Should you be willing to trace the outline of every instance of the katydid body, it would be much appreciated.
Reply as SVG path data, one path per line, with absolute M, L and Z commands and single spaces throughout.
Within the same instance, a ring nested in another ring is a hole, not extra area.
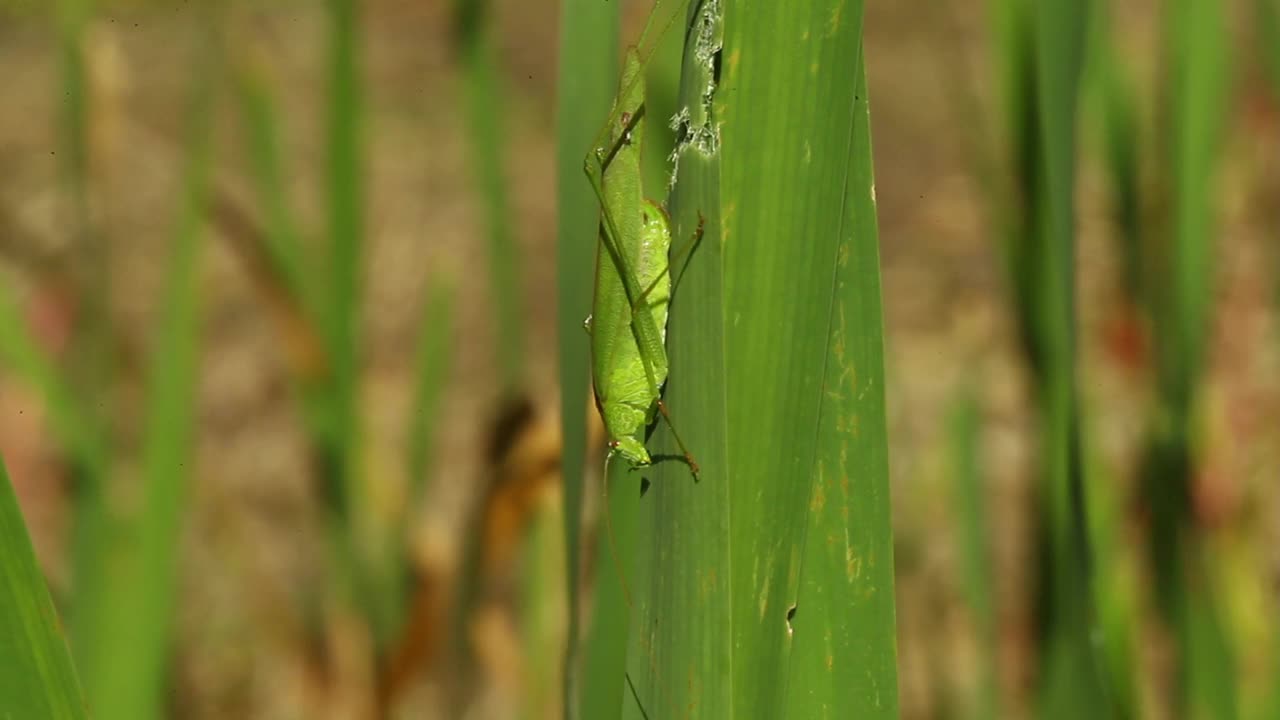
M 640 162 L 644 120 L 644 69 L 634 48 L 627 55 L 620 87 L 602 142 L 591 149 L 584 168 L 602 206 L 591 328 L 593 385 L 598 409 L 603 419 L 612 451 L 638 466 L 652 463 L 643 443 L 643 432 L 660 410 L 666 416 L 659 394 L 668 370 L 664 338 L 672 283 L 668 257 L 672 236 L 671 222 L 661 205 L 643 197 Z M 696 477 L 697 467 L 677 434 L 676 439 Z

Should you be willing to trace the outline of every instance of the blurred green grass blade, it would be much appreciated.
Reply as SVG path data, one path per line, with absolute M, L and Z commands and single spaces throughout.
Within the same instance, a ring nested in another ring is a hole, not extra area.
M 88 195 L 89 167 L 87 126 L 88 122 L 88 93 L 86 67 L 84 57 L 84 29 L 92 13 L 92 3 L 88 0 L 58 0 L 56 9 L 58 24 L 61 61 L 61 85 L 63 101 L 62 116 L 62 137 L 64 153 L 64 174 L 71 194 L 76 229 L 80 241 L 86 240 L 91 223 Z
M 1086 491 L 1082 466 L 1079 407 L 1076 375 L 1075 248 L 1075 188 L 1076 124 L 1086 25 L 1086 7 L 1073 0 L 1045 0 L 1036 6 L 1035 30 L 1041 177 L 1037 231 L 1044 248 L 1040 255 L 1038 316 L 1034 322 L 1044 354 L 1041 397 L 1044 415 L 1044 498 L 1051 562 L 1050 627 L 1045 646 L 1043 712 L 1050 717 L 1079 718 L 1110 710 L 1094 639 L 1097 635 Z
M 1186 677 L 1179 679 L 1189 685 L 1186 689 L 1189 701 L 1186 711 L 1186 717 L 1231 720 L 1240 716 L 1236 698 L 1237 677 L 1235 660 L 1222 621 L 1222 612 L 1216 605 L 1210 589 L 1203 585 L 1211 574 L 1201 569 L 1191 583 L 1201 585 L 1186 594 L 1186 604 L 1184 608 L 1182 650 L 1185 654 Z
M 1112 214 L 1122 262 L 1122 285 L 1127 301 L 1137 307 L 1144 301 L 1142 245 L 1142 206 L 1139 151 L 1141 147 L 1136 92 L 1129 72 L 1116 50 L 1110 22 L 1110 3 L 1105 0 L 1095 0 L 1091 3 L 1087 66 L 1087 83 L 1100 120 L 1105 165 L 1109 179 Z
M 478 187 L 482 198 L 489 242 L 490 282 L 496 311 L 497 359 L 502 372 L 502 389 L 509 394 L 520 392 L 524 381 L 524 320 L 521 313 L 522 301 L 519 251 L 511 226 L 507 186 L 503 164 L 506 143 L 502 124 L 507 112 L 502 103 L 503 91 L 492 38 L 489 0 L 455 0 L 455 27 L 457 40 L 460 46 L 469 144 Z
M 1042 373 L 1042 357 L 1045 352 L 1037 325 L 1040 309 L 1040 257 L 1043 253 L 1036 225 L 1041 179 L 1040 132 L 1038 117 L 1038 87 L 1033 5 L 1027 0 L 992 0 L 989 7 L 995 41 L 995 63 L 1000 89 L 1002 117 L 995 136 L 1008 139 L 997 164 L 999 170 L 990 199 L 1006 204 L 993 206 L 992 213 L 1000 235 L 1000 244 L 1009 285 L 1015 300 L 1015 316 L 1022 345 L 1033 373 Z
M 294 214 L 289 205 L 279 143 L 279 124 L 270 94 L 261 77 L 251 71 L 243 71 L 237 74 L 237 92 L 241 113 L 248 135 L 254 180 L 266 215 L 265 249 L 272 267 L 293 299 L 308 313 L 315 313 L 313 289 L 309 286 L 310 268 L 304 261 L 303 250 Z
M 987 508 L 979 446 L 980 434 L 980 417 L 972 393 L 964 392 L 953 410 L 951 422 L 953 472 L 955 481 L 955 505 L 957 509 L 963 572 L 963 585 L 967 602 L 973 614 L 980 659 L 978 692 L 968 716 L 975 718 L 999 718 L 997 650 L 999 638 L 993 593 L 994 581 L 990 558 L 991 546 L 988 529 Z
M 1177 711 L 1228 718 L 1236 716 L 1232 653 L 1214 596 L 1209 548 L 1192 512 L 1191 484 L 1196 468 L 1196 397 L 1203 373 L 1213 302 L 1214 252 L 1214 218 L 1216 210 L 1217 168 L 1230 93 L 1225 7 L 1215 0 L 1172 0 L 1166 5 L 1167 131 L 1170 215 L 1167 280 L 1156 317 L 1161 422 L 1151 448 L 1152 462 L 1146 486 L 1152 511 L 1151 539 L 1156 593 L 1179 642 L 1176 680 L 1172 700 Z
M 114 577 L 102 618 L 104 623 L 90 696 L 97 717 L 144 720 L 163 717 L 179 581 L 179 553 L 192 460 L 199 347 L 201 290 L 199 278 L 210 179 L 212 118 L 218 76 L 213 52 L 200 53 L 199 61 L 210 65 L 196 69 L 196 96 L 192 105 L 183 191 L 158 328 L 151 355 L 142 466 L 144 493 L 142 513 L 129 535 L 138 545 L 120 550 L 123 573 Z
M 44 580 L 36 561 L 17 500 L 2 461 L 0 463 L 0 657 L 4 658 L 4 668 L 0 675 L 0 716 L 18 718 L 72 719 L 86 716 L 76 675 L 56 611 L 49 597 Z
M 563 497 L 569 609 L 568 654 L 564 676 L 565 718 L 578 718 L 574 705 L 577 695 L 575 673 L 580 601 L 578 594 L 584 469 L 587 453 L 588 372 L 589 346 L 583 323 L 591 309 L 599 207 L 582 171 L 584 159 L 607 114 L 618 82 L 618 49 L 619 3 L 602 3 L 595 0 L 564 0 L 561 7 L 557 92 L 557 325 L 561 408 Z
M 352 523 L 362 509 L 357 450 L 359 445 L 358 390 L 360 356 L 359 351 L 360 278 L 362 271 L 362 244 L 364 213 L 362 153 L 362 93 L 358 61 L 359 13 L 357 0 L 329 0 L 328 196 L 330 244 L 328 256 L 327 335 L 331 377 L 329 389 L 330 422 L 328 471 L 329 503 L 341 523 Z
M 47 357 L 27 330 L 26 322 L 6 292 L 0 291 L 0 361 L 11 371 L 34 387 L 43 399 L 53 435 L 69 458 L 75 491 L 71 553 L 73 596 L 68 615 L 72 644 L 82 679 L 88 687 L 94 674 L 96 634 L 100 626 L 101 596 L 103 585 L 102 550 L 106 531 L 109 525 L 103 496 L 108 467 L 108 453 L 92 414 L 86 413 L 59 367 Z
M 413 507 L 422 499 L 432 458 L 439 406 L 445 383 L 450 371 L 453 330 L 453 288 L 441 275 L 435 274 L 430 285 L 420 318 L 415 374 L 416 379 L 412 405 L 408 441 L 409 454 L 408 464 L 411 481 L 410 490 L 410 502 Z
M 1272 677 L 1280 677 L 1280 624 L 1273 620 L 1271 645 L 1272 643 L 1271 656 Z M 1274 683 L 1267 698 L 1267 710 L 1263 716 L 1269 720 L 1280 720 L 1280 683 Z
M 563 572 L 565 555 L 563 544 L 563 524 L 558 509 L 541 503 L 536 509 L 524 548 L 522 593 L 524 597 L 522 619 L 524 655 L 524 692 L 523 717 L 533 720 L 542 720 L 555 716 L 551 710 L 562 706 L 562 698 L 558 695 L 561 684 L 559 677 L 564 669 L 563 664 L 547 660 L 557 657 L 562 648 L 564 590 Z
M 107 446 L 99 443 L 98 432 L 105 433 L 103 402 L 92 399 L 107 394 L 113 374 L 113 351 L 110 305 L 109 245 L 94 223 L 90 197 L 91 181 L 89 123 L 89 75 L 85 59 L 85 29 L 94 12 L 92 0 L 60 0 L 57 5 L 63 106 L 61 140 L 63 181 L 69 198 L 78 259 L 75 272 L 80 310 L 72 341 L 72 356 L 64 387 L 54 381 L 52 367 L 41 381 L 56 433 L 61 429 L 63 447 L 70 447 L 75 491 L 72 548 L 74 599 L 69 615 L 74 651 L 79 662 L 82 679 L 89 683 L 94 673 L 93 663 L 105 581 L 101 553 L 110 523 L 104 501 L 108 459 Z M 80 419 L 69 419 L 74 412 Z M 79 428 L 68 428 L 73 421 Z
M 409 476 L 408 502 L 402 513 L 398 531 L 390 538 L 399 556 L 396 570 L 403 578 L 397 592 L 402 601 L 398 617 L 403 618 L 412 588 L 411 576 L 415 569 L 409 553 L 410 531 L 426 495 L 428 475 L 433 461 L 440 402 L 451 367 L 454 288 L 438 273 L 432 279 L 420 316 L 416 359 L 414 395 L 410 410 L 407 465 Z
M 594 580 L 593 605 L 582 654 L 579 706 L 580 717 L 603 720 L 618 718 L 624 706 L 627 651 L 632 615 L 629 581 L 634 577 L 634 565 L 629 561 L 635 554 L 640 495 L 640 475 L 631 472 L 624 461 L 618 459 L 608 463 L 604 496 L 593 556 Z
M 391 580 L 371 561 L 362 538 L 370 536 L 364 525 L 369 519 L 359 456 L 362 432 L 359 406 L 361 355 L 360 318 L 363 265 L 364 171 L 362 160 L 364 102 L 359 59 L 362 4 L 354 0 L 329 0 L 328 196 L 330 245 L 327 260 L 327 295 L 325 321 L 330 377 L 327 389 L 327 441 L 321 446 L 325 503 L 329 513 L 329 537 L 337 584 L 368 622 L 376 654 L 381 654 L 393 640 L 397 599 L 386 587 Z
M 316 335 L 328 332 L 316 324 L 326 322 L 328 309 L 321 294 L 326 285 L 316 279 L 316 263 L 306 261 L 295 215 L 289 204 L 279 142 L 279 124 L 270 92 L 260 74 L 253 69 L 241 69 L 236 78 L 239 108 L 248 138 L 255 184 L 266 218 L 266 228 L 261 245 L 247 248 L 251 269 L 262 274 L 268 299 L 279 306 L 284 323 L 298 323 L 297 338 L 289 342 L 311 342 L 315 347 L 302 349 L 309 354 L 324 356 L 323 340 Z M 312 441 L 318 447 L 330 447 L 333 442 L 330 411 L 331 389 L 323 367 L 315 368 L 299 365 L 295 383 Z M 319 357 L 314 363 L 320 365 L 325 361 Z
M 45 403 L 52 432 L 59 443 L 76 463 L 86 468 L 100 469 L 103 461 L 102 448 L 93 429 L 92 418 L 82 414 L 76 397 L 51 358 L 47 357 L 27 328 L 27 324 L 16 306 L 8 291 L 0 292 L 0 362 L 39 392 Z
M 1176 413 L 1184 413 L 1203 366 L 1212 296 L 1213 258 L 1213 221 L 1216 204 L 1216 170 L 1229 93 L 1225 20 L 1222 6 L 1215 0 L 1170 0 L 1169 97 L 1170 146 L 1173 217 L 1173 283 L 1170 312 L 1169 344 L 1160 355 L 1166 360 L 1165 383 Z
M 862 3 L 818 0 L 786 4 L 705 0 L 694 5 L 695 20 L 686 43 L 681 92 L 683 146 L 671 208 L 679 243 L 705 218 L 706 234 L 678 276 L 668 336 L 671 369 L 666 395 L 671 414 L 703 470 L 697 483 L 680 461 L 659 462 L 647 473 L 653 485 L 642 499 L 628 668 L 637 695 L 624 697 L 625 717 L 897 717 L 898 709 L 879 269 L 867 104 L 861 54 Z M 661 424 L 655 432 L 658 457 L 672 457 L 669 433 Z
M 1262 55 L 1261 61 L 1277 96 L 1280 96 L 1280 3 L 1276 0 L 1255 0 L 1255 24 L 1259 49 Z
M 1086 470 L 1090 492 L 1088 496 L 1091 546 L 1097 563 L 1093 582 L 1100 635 L 1101 661 L 1105 668 L 1112 714 L 1117 720 L 1142 717 L 1140 686 L 1142 670 L 1137 653 L 1142 614 L 1134 559 L 1137 548 L 1125 538 L 1125 515 L 1131 491 L 1107 469 L 1108 463 L 1096 446 L 1087 456 Z
M 90 77 L 85 59 L 86 26 L 93 15 L 93 2 L 89 0 L 59 0 L 57 7 L 63 97 L 61 139 L 63 180 L 70 203 L 74 243 L 79 261 L 73 269 L 80 294 L 78 316 L 73 340 L 72 373 L 76 385 L 84 392 L 97 393 L 104 392 L 112 372 L 112 325 L 110 317 L 110 276 L 109 245 L 95 224 L 91 204 L 92 175 L 90 137 Z M 97 488 L 86 488 L 84 501 L 92 505 Z M 86 414 L 98 415 L 98 403 L 87 403 Z

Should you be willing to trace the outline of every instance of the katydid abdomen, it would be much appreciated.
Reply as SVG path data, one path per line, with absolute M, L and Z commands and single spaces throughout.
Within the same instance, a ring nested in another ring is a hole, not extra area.
M 613 449 L 633 463 L 648 464 L 650 459 L 639 436 L 652 420 L 660 389 L 666 378 L 667 364 L 663 345 L 670 288 L 667 255 L 671 240 L 670 224 L 662 207 L 648 200 L 641 202 L 637 248 L 620 247 L 623 252 L 633 251 L 630 262 L 642 291 L 652 288 L 640 301 L 641 312 L 648 312 L 657 330 L 658 350 L 647 347 L 642 351 L 639 335 L 633 329 L 631 306 L 618 273 L 600 265 L 612 263 L 603 250 L 597 260 L 596 297 L 593 308 L 592 348 L 593 352 L 593 379 L 597 402 Z

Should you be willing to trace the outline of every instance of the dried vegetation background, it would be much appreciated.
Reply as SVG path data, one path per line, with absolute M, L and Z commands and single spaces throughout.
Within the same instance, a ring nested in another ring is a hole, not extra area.
M 966 101 L 988 110 L 992 94 L 984 18 L 972 3 L 948 0 L 927 14 L 918 3 L 868 3 L 866 22 L 885 296 L 902 706 L 906 717 L 932 717 L 958 690 L 956 673 L 978 654 L 960 589 L 946 418 L 962 388 L 978 395 L 1001 618 L 1001 685 L 1008 696 L 1026 700 L 1029 671 L 1029 480 L 1034 436 L 1026 382 L 973 150 L 984 132 L 960 109 Z M 337 659 L 319 671 L 298 602 L 323 573 L 322 537 L 297 405 L 290 400 L 289 364 L 305 353 L 274 319 L 241 248 L 259 222 L 248 182 L 242 129 L 230 102 L 219 102 L 215 127 L 214 209 L 202 281 L 206 295 L 198 409 L 198 454 L 184 530 L 174 716 L 267 718 L 360 716 L 371 679 L 341 661 L 344 646 L 359 654 L 360 633 L 333 630 Z M 430 268 L 450 278 L 456 290 L 452 368 L 441 410 L 428 505 L 415 510 L 420 562 L 439 571 L 447 595 L 490 468 L 487 446 L 501 406 L 486 252 L 468 153 L 447 2 L 374 0 L 363 5 L 367 194 L 363 402 L 369 478 L 390 477 L 378 502 L 399 503 L 397 471 L 382 459 L 402 456 L 419 303 Z M 1280 142 L 1280 112 L 1253 72 L 1244 71 L 1235 92 L 1222 170 L 1211 368 L 1204 395 L 1203 469 L 1194 489 L 1198 513 L 1218 533 L 1227 556 L 1259 561 L 1271 595 L 1244 592 L 1234 601 L 1244 628 L 1275 607 L 1280 543 L 1280 341 L 1275 324 Z M 113 437 L 126 446 L 139 432 L 144 349 L 157 309 L 182 172 L 181 143 L 196 22 L 187 2 L 103 2 L 88 31 L 92 216 L 110 246 L 110 322 L 124 371 L 110 390 Z M 64 349 L 77 312 L 73 289 L 87 259 L 76 252 L 59 178 L 59 57 L 49 15 L 33 3 L 0 4 L 0 276 L 51 353 Z M 518 247 L 527 349 L 533 476 L 554 465 L 557 437 L 554 341 L 554 83 L 557 16 L 554 4 L 499 0 L 494 9 L 505 98 L 506 168 Z M 1140 440 L 1148 346 L 1120 306 L 1115 252 L 1098 162 L 1084 161 L 1078 210 L 1081 377 L 1093 462 L 1117 482 L 1129 482 Z M 277 94 L 291 197 L 309 242 L 324 233 L 324 18 L 322 2 L 232 3 L 226 39 L 233 60 L 260 68 Z M 68 484 L 34 392 L 0 372 L 0 444 L 55 594 L 67 591 Z M 509 600 L 495 610 L 490 683 L 514 687 L 527 660 L 513 636 L 520 612 Z M 1154 73 L 1153 3 L 1127 3 L 1117 25 L 1122 49 L 1140 75 Z M 122 508 L 137 503 L 127 457 L 110 501 Z M 531 506 L 553 506 L 555 483 L 539 482 Z M 428 682 L 417 707 L 438 707 L 440 690 Z M 1142 650 L 1148 662 L 1161 663 L 1159 644 Z

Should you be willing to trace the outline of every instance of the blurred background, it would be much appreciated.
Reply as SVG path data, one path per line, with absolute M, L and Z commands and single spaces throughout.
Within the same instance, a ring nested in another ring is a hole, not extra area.
M 0 447 L 98 717 L 559 717 L 567 600 L 560 500 L 556 300 L 557 4 L 528 2 L 59 0 L 0 0 Z M 1095 2 L 1079 88 L 1075 262 L 1078 410 L 1098 619 L 1112 693 L 1127 717 L 1280 717 L 1280 340 L 1276 325 L 1280 179 L 1280 2 Z M 1035 344 L 1034 277 L 1018 247 L 1034 229 L 1033 148 L 1036 85 L 1016 18 L 1024 2 L 868 2 L 864 34 L 871 96 L 884 293 L 902 713 L 906 718 L 1034 716 L 1041 660 L 1039 498 L 1042 349 Z M 1175 689 L 1197 657 L 1216 669 L 1209 715 L 1180 707 Z M 649 64 L 652 103 L 674 103 L 679 38 Z M 624 3 L 623 43 L 636 36 L 650 4 Z M 1179 620 L 1188 606 L 1212 621 L 1196 632 Z M 588 490 L 588 525 L 597 526 L 597 501 Z M 653 122 L 659 160 L 664 130 Z

